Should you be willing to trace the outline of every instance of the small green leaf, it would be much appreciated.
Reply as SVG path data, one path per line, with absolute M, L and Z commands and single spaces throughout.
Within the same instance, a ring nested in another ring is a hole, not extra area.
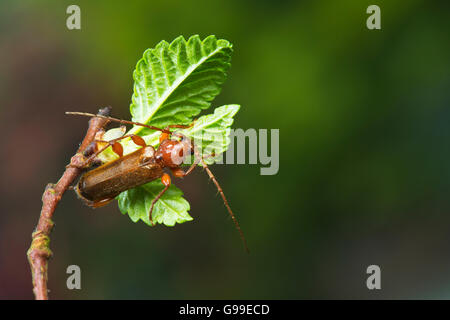
M 229 136 L 231 131 L 230 126 L 232 125 L 234 116 L 238 111 L 240 107 L 239 105 L 225 105 L 215 109 L 213 114 L 210 114 L 203 116 L 196 120 L 194 126 L 190 128 L 182 130 L 180 132 L 192 139 L 197 148 L 200 149 L 202 155 L 207 156 L 214 153 L 217 157 L 209 158 L 205 160 L 208 164 L 212 164 L 220 155 L 222 153 L 226 151 L 230 142 Z
M 126 131 L 126 129 L 123 125 L 122 127 L 116 128 L 111 129 L 104 133 L 101 139 L 105 141 L 109 141 L 120 137 L 124 135 Z M 113 152 L 111 147 L 108 147 L 108 148 L 98 155 L 98 159 L 102 161 L 102 163 L 106 163 L 107 162 L 112 161 L 118 158 L 117 154 Z M 100 142 L 99 147 L 103 146 Z
M 132 221 L 136 222 L 140 220 L 144 221 L 148 225 L 152 226 L 149 220 L 149 214 L 152 201 L 163 190 L 164 185 L 159 181 L 153 181 L 137 188 L 131 189 L 123 192 L 117 197 L 120 211 L 124 214 L 128 214 Z M 190 206 L 188 202 L 182 197 L 182 191 L 172 184 L 167 191 L 163 195 L 155 204 L 152 214 L 153 223 L 163 224 L 167 226 L 173 226 L 178 223 L 194 220 L 188 213 Z

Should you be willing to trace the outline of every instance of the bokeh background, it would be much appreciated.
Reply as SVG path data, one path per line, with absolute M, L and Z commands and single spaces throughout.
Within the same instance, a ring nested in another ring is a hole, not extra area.
M 189 200 L 194 221 L 171 228 L 161 226 L 151 228 L 120 213 L 115 203 L 95 211 L 83 205 L 71 191 L 66 194 L 56 210 L 51 245 L 54 255 L 49 267 L 50 298 L 64 299 L 309 299 L 450 298 L 450 80 L 449 3 L 444 1 L 242 1 L 158 1 L 23 1 L 1 0 L 0 5 L 0 145 L 0 299 L 32 299 L 31 280 L 26 254 L 40 211 L 42 193 L 47 182 L 56 182 L 84 135 L 88 119 L 66 116 L 65 110 L 94 112 L 100 107 L 111 104 L 115 116 L 128 119 L 134 66 L 144 51 L 164 39 L 170 41 L 179 35 L 199 34 L 203 38 L 210 34 L 232 41 L 235 50 L 229 76 L 212 107 L 233 103 L 242 104 L 233 126 L 241 128 L 280 128 L 280 170 L 276 176 L 260 176 L 260 165 L 213 166 L 245 233 L 252 253 L 245 255 L 236 231 L 213 185 L 201 170 L 184 180 L 176 182 Z M 366 288 L 366 268 L 373 263 L 381 267 L 383 289 L 371 291 Z M 66 268 L 73 263 L 82 267 L 82 290 L 66 289 Z M 72 3 L 81 7 L 82 30 L 66 29 L 66 8 Z M 371 4 L 380 5 L 382 30 L 366 29 L 366 8 Z

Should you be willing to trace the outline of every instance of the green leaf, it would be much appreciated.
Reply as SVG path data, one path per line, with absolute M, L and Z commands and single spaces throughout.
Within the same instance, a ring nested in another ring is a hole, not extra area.
M 226 78 L 226 72 L 230 66 L 232 46 L 227 40 L 217 40 L 215 36 L 209 36 L 202 41 L 197 34 L 186 41 L 181 35 L 170 44 L 163 40 L 153 49 L 149 49 L 145 51 L 142 59 L 138 62 L 133 75 L 135 81 L 134 86 L 134 92 L 130 109 L 133 121 L 160 127 L 164 127 L 171 124 L 189 124 L 196 115 L 210 106 L 210 102 L 220 93 L 220 87 Z M 144 127 L 134 126 L 130 133 L 136 134 L 142 131 Z
M 101 138 L 101 139 L 105 141 L 109 141 L 120 137 L 124 135 L 126 130 L 127 129 L 123 126 L 120 127 L 111 129 L 105 132 Z M 113 152 L 111 147 L 108 147 L 108 148 L 98 155 L 98 160 L 99 159 L 104 163 L 112 161 L 118 158 L 117 154 Z M 102 147 L 102 143 L 99 143 L 98 146 L 99 148 Z
M 203 116 L 196 120 L 193 127 L 179 131 L 193 140 L 195 145 L 201 152 L 204 157 L 214 153 L 217 156 L 204 160 L 209 164 L 214 163 L 214 160 L 219 158 L 222 153 L 226 151 L 230 142 L 229 136 L 231 131 L 230 127 L 232 124 L 234 115 L 239 111 L 240 105 L 227 105 L 216 108 L 213 114 Z
M 159 181 L 153 181 L 137 188 L 131 189 L 123 192 L 117 197 L 120 211 L 124 214 L 128 214 L 132 221 L 136 222 L 140 220 L 144 221 L 148 225 L 152 226 L 149 220 L 149 214 L 152 201 L 163 190 L 164 185 Z M 178 223 L 194 220 L 188 213 L 190 206 L 188 202 L 182 197 L 182 191 L 172 184 L 167 191 L 163 195 L 155 204 L 152 214 L 153 223 L 163 224 L 167 226 L 173 226 Z

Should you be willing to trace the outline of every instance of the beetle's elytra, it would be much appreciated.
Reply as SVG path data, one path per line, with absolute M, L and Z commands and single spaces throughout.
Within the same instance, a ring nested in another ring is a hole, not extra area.
M 79 197 L 87 204 L 93 207 L 97 207 L 107 203 L 124 191 L 144 184 L 161 177 L 163 173 L 163 168 L 160 163 L 156 161 L 154 148 L 151 146 L 146 146 L 134 152 L 89 171 L 82 175 L 76 187 L 76 191 Z

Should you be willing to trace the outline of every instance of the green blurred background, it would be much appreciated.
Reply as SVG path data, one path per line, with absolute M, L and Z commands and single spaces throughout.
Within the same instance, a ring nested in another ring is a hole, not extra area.
M 248 1 L 238 0 L 216 1 L 20 1 L 0 1 L 0 115 L 1 123 L 0 210 L 0 299 L 32 298 L 31 279 L 26 254 L 40 212 L 42 191 L 47 183 L 57 181 L 88 127 L 85 119 L 64 115 L 65 110 L 95 112 L 100 106 L 111 105 L 115 116 L 128 119 L 134 67 L 144 50 L 164 39 L 170 41 L 179 35 L 199 34 L 203 38 L 211 34 L 230 40 L 234 46 L 232 66 L 221 94 L 213 101 L 213 107 L 231 103 L 242 104 L 234 128 L 280 128 L 280 170 L 276 176 L 260 176 L 260 165 L 226 165 L 212 167 L 222 185 L 246 235 L 252 253 L 245 255 L 236 231 L 214 186 L 200 170 L 183 181 L 175 181 L 189 200 L 194 221 L 171 228 L 160 226 L 152 228 L 121 215 L 115 203 L 95 211 L 83 205 L 71 191 L 66 194 L 55 212 L 51 245 L 54 255 L 49 268 L 50 298 L 63 299 L 220 299 L 389 298 L 450 298 L 450 126 L 450 81 L 449 2 L 440 1 Z M 382 267 L 382 290 L 369 291 L 366 286 L 366 268 L 373 263 Z M 66 289 L 66 268 L 73 263 L 81 267 L 82 290 Z M 82 30 L 66 29 L 66 8 L 71 4 L 80 5 Z M 381 7 L 381 30 L 366 29 L 366 8 L 373 3 Z

